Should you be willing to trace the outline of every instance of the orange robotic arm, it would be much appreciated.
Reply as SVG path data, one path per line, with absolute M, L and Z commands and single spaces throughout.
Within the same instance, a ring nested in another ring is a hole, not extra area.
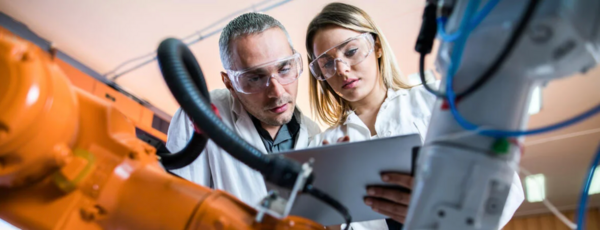
M 296 217 L 281 219 L 265 216 L 259 224 L 254 221 L 257 211 L 226 193 L 205 188 L 168 174 L 159 163 L 154 148 L 136 138 L 133 124 L 120 112 L 107 103 L 83 91 L 73 87 L 48 54 L 34 45 L 4 31 L 0 31 L 0 218 L 18 227 L 28 229 L 324 229 L 319 225 L 309 220 Z

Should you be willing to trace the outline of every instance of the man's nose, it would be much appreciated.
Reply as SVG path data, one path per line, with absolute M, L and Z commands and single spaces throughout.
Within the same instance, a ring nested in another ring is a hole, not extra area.
M 283 86 L 275 77 L 271 77 L 270 82 L 270 83 L 267 89 L 268 97 L 271 98 L 278 98 L 282 96 L 285 92 L 285 88 Z

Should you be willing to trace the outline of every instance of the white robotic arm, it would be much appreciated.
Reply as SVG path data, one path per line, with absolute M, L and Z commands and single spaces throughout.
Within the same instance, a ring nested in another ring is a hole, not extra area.
M 481 135 L 481 129 L 510 130 L 524 130 L 528 121 L 527 108 L 534 87 L 547 81 L 586 71 L 600 62 L 600 1 L 593 0 L 473 0 L 431 1 L 427 4 L 438 4 L 437 18 L 449 14 L 445 30 L 469 36 L 463 48 L 460 44 L 460 38 L 453 41 L 443 41 L 439 49 L 437 67 L 443 74 L 442 86 L 446 85 L 448 78 L 456 78 L 453 89 L 458 92 L 464 91 L 476 82 L 510 44 L 510 40 L 527 14 L 528 8 L 533 9 L 530 19 L 526 20 L 523 32 L 519 34 L 512 51 L 500 64 L 488 81 L 468 96 L 459 96 L 456 105 L 466 120 L 482 127 L 467 131 L 457 121 L 444 100 L 438 100 L 433 114 L 425 144 L 421 151 L 416 174 L 416 180 L 405 229 L 410 230 L 436 229 L 440 230 L 499 229 L 500 220 L 520 158 L 518 146 L 504 145 L 508 140 L 492 133 Z M 480 16 L 467 8 L 475 6 L 479 12 L 484 11 L 489 4 L 496 4 L 480 23 L 468 22 L 477 26 L 466 30 L 462 19 L 475 20 Z M 462 52 L 462 57 L 454 52 Z M 457 68 L 455 75 L 452 68 Z

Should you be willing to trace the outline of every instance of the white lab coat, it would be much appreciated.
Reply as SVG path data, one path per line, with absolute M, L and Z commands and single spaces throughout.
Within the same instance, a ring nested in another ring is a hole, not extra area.
M 336 143 L 337 139 L 346 135 L 350 137 L 350 141 L 362 141 L 382 137 L 386 137 L 418 133 L 424 141 L 431 115 L 431 112 L 436 99 L 434 95 L 430 93 L 422 86 L 417 86 L 410 89 L 388 90 L 386 99 L 381 106 L 376 119 L 375 128 L 377 135 L 372 137 L 368 128 L 354 112 L 350 113 L 347 119 L 342 125 L 330 128 L 323 133 L 315 136 L 311 138 L 310 146 L 316 146 L 321 145 L 322 141 L 326 139 L 330 143 Z M 515 172 L 513 181 L 505 207 L 502 215 L 500 221 L 502 227 L 508 223 L 514 213 L 523 201 L 524 197 L 522 186 L 517 173 Z M 350 224 L 353 230 L 369 230 L 388 229 L 385 219 L 355 223 Z
M 233 195 L 252 207 L 256 207 L 262 198 L 267 195 L 266 184 L 261 174 L 232 157 L 210 140 L 205 149 L 193 163 L 180 169 L 171 170 L 176 174 L 195 183 L 215 189 L 223 190 Z M 267 155 L 266 149 L 250 117 L 239 101 L 234 98 L 227 89 L 220 89 L 210 92 L 211 101 L 218 109 L 224 123 L 244 139 Z M 172 118 L 169 128 L 166 146 L 172 153 L 181 150 L 187 143 L 194 131 L 193 125 L 184 112 L 180 108 Z M 297 109 L 295 115 L 300 125 L 300 128 L 294 148 L 299 149 L 307 147 L 309 137 L 319 133 L 320 129 L 317 124 L 301 114 Z

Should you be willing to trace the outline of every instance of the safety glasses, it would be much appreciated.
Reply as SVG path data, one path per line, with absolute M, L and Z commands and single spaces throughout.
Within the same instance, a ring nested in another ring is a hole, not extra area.
M 288 57 L 277 60 L 246 69 L 237 71 L 235 70 L 226 70 L 227 73 L 236 91 L 246 94 L 251 94 L 260 92 L 269 86 L 272 78 L 274 78 L 282 85 L 286 85 L 295 82 L 303 71 L 301 54 L 295 53 Z
M 314 77 L 319 80 L 324 81 L 335 75 L 337 68 L 337 62 L 341 62 L 350 67 L 358 64 L 365 60 L 367 56 L 373 52 L 374 48 L 374 37 L 369 33 L 364 33 L 358 36 L 350 38 L 338 45 L 329 49 L 320 55 L 308 65 Z

